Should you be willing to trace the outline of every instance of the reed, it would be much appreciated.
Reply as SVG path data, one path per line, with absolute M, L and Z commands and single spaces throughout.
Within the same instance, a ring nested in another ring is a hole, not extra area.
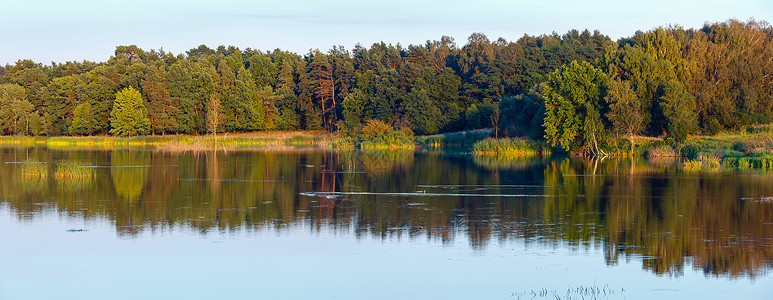
M 0 144 L 5 145 L 40 145 L 46 143 L 46 138 L 44 137 L 17 136 L 0 136 Z
M 742 169 L 755 168 L 759 168 L 768 169 L 773 168 L 773 154 L 757 154 L 752 156 L 734 157 L 728 157 L 723 159 L 722 164 L 728 167 L 732 167 Z
M 373 150 L 378 150 L 399 149 L 414 149 L 416 145 L 412 142 L 404 141 L 365 141 L 360 143 L 360 149 Z
M 81 164 L 77 162 L 66 160 L 68 161 L 62 161 L 57 164 L 56 170 L 54 174 L 54 178 L 58 180 L 74 180 L 76 181 L 89 179 L 93 179 L 94 175 L 94 169 L 85 167 Z
M 48 168 L 47 164 L 39 161 L 29 159 L 22 163 L 21 166 L 19 176 L 25 180 L 42 180 L 48 178 Z
M 476 142 L 473 146 L 473 154 L 477 156 L 491 156 L 515 158 L 520 157 L 532 157 L 541 156 L 546 157 L 551 155 L 552 151 L 544 144 L 529 140 L 515 138 L 497 139 L 490 138 Z

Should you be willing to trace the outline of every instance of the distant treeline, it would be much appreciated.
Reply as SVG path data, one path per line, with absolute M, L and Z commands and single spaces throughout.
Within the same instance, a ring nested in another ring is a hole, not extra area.
M 350 52 L 339 45 L 325 52 L 317 50 L 301 55 L 278 49 L 270 52 L 219 45 L 215 50 L 203 45 L 177 55 L 159 50 L 146 51 L 135 46 L 118 46 L 108 62 L 73 62 L 45 65 L 25 59 L 0 68 L 0 134 L 43 135 L 148 134 L 201 134 L 211 132 L 245 132 L 263 130 L 327 129 L 354 132 L 370 119 L 377 119 L 400 129 L 409 128 L 419 135 L 497 126 L 497 134 L 545 138 L 565 146 L 588 146 L 586 132 L 600 140 L 608 132 L 660 135 L 680 130 L 690 133 L 710 133 L 773 120 L 773 29 L 766 22 L 732 20 L 695 29 L 677 27 L 659 28 L 615 41 L 598 32 L 572 30 L 562 35 L 524 36 L 513 43 L 502 38 L 493 41 L 480 33 L 472 34 L 461 48 L 449 36 L 420 45 L 401 46 L 378 43 L 367 48 L 357 44 Z M 136 110 L 147 116 L 149 122 L 139 121 L 138 130 L 113 130 L 123 122 L 132 122 L 135 116 L 111 116 L 119 93 L 122 110 Z M 617 120 L 631 110 L 640 115 L 641 125 L 624 130 Z M 572 116 L 579 120 L 574 136 L 560 136 L 566 128 L 553 128 Z M 131 89 L 138 91 L 142 100 L 139 106 L 127 104 L 137 95 Z M 593 78 L 571 72 L 593 73 Z

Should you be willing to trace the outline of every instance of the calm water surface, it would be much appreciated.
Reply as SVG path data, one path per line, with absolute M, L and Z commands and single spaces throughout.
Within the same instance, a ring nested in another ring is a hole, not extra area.
M 773 173 L 761 171 L 685 172 L 668 163 L 609 159 L 601 160 L 495 161 L 437 152 L 373 152 L 308 150 L 175 153 L 134 149 L 107 151 L 0 147 L 0 300 L 33 299 L 584 299 L 726 299 L 773 299 Z

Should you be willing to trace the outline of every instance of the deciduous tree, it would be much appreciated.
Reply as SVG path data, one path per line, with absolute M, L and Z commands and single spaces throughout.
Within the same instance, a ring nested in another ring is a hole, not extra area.
M 149 133 L 150 129 L 150 122 L 148 118 L 146 109 L 140 93 L 132 87 L 128 87 L 123 89 L 117 93 L 114 105 L 110 117 L 110 123 L 112 128 L 109 134 L 120 136 L 130 136 L 145 135 Z
M 606 74 L 589 63 L 574 61 L 554 71 L 548 79 L 545 91 L 545 117 L 544 121 L 545 137 L 553 146 L 560 146 L 566 150 L 576 150 L 589 151 L 599 153 L 597 145 L 603 134 L 603 127 L 601 116 L 603 105 L 602 101 L 606 94 L 608 78 Z

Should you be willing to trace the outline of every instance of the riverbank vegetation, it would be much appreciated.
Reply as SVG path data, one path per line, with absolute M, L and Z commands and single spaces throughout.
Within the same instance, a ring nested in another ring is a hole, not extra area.
M 110 136 L 72 137 L 65 136 L 57 137 L 42 137 L 10 136 L 0 137 L 0 145 L 39 146 L 45 146 L 49 148 L 100 148 L 109 149 L 125 147 L 154 147 L 165 150 L 206 150 L 216 148 L 239 148 L 248 147 L 271 148 L 302 147 L 327 148 L 337 137 L 325 131 L 287 131 L 285 132 L 271 132 L 232 134 L 204 135 L 199 136 L 183 135 L 149 136 L 122 137 Z
M 493 40 L 481 33 L 473 33 L 462 46 L 449 37 L 410 46 L 376 43 L 367 48 L 359 45 L 350 50 L 337 46 L 325 52 L 317 50 L 301 55 L 279 49 L 267 51 L 223 45 L 213 49 L 203 45 L 180 54 L 120 45 L 106 62 L 70 62 L 45 65 L 24 59 L 0 68 L 0 134 L 30 136 L 98 136 L 95 142 L 113 143 L 106 135 L 131 137 L 119 143 L 156 143 L 144 140 L 145 135 L 182 135 L 184 140 L 193 136 L 280 131 L 313 130 L 338 133 L 333 146 L 391 148 L 407 148 L 413 134 L 427 137 L 418 140 L 421 145 L 458 144 L 468 145 L 480 139 L 475 135 L 449 133 L 491 128 L 495 138 L 527 138 L 580 156 L 643 155 L 656 146 L 668 145 L 678 151 L 690 139 L 708 138 L 719 133 L 769 129 L 773 118 L 773 29 L 767 22 L 731 20 L 688 29 L 674 26 L 642 31 L 615 41 L 600 32 L 570 30 L 566 33 Z M 363 138 L 363 128 L 375 120 L 387 125 L 391 131 Z

